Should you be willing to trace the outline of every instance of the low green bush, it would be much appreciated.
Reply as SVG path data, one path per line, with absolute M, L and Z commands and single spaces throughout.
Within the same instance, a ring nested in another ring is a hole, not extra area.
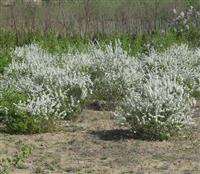
M 0 48 L 0 73 L 3 73 L 5 67 L 7 67 L 11 61 L 11 55 L 10 54 L 11 50 L 10 49 L 6 49 Z
M 14 88 L 10 88 L 5 90 L 1 92 L 0 101 L 0 119 L 2 123 L 6 126 L 6 130 L 10 133 L 25 133 L 23 134 L 30 133 L 39 133 L 43 132 L 52 131 L 55 127 L 55 123 L 53 117 L 48 117 L 48 118 L 38 115 L 34 115 L 31 113 L 22 111 L 17 107 L 17 103 L 24 101 L 28 98 L 27 97 L 23 92 L 18 91 Z

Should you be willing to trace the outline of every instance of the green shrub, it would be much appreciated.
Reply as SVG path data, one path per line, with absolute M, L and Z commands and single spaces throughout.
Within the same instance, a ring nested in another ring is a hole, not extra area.
M 8 66 L 8 65 L 11 61 L 10 51 L 12 51 L 10 49 L 0 48 L 0 73 L 3 73 L 5 67 Z
M 38 115 L 32 115 L 31 113 L 22 111 L 15 105 L 21 101 L 25 101 L 27 97 L 25 94 L 12 88 L 11 89 L 7 89 L 2 92 L 0 99 L 0 119 L 6 127 L 6 128 L 9 133 L 37 133 L 50 131 L 54 129 L 55 125 L 55 123 L 53 117 L 49 116 L 48 118 Z

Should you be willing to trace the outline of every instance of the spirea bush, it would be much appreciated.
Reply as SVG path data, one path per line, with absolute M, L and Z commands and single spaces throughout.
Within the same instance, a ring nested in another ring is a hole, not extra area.
M 133 132 L 138 136 L 151 139 L 166 139 L 179 129 L 185 126 L 193 123 L 192 118 L 192 107 L 195 101 L 193 98 L 193 94 L 199 90 L 200 69 L 199 58 L 199 49 L 194 49 L 196 50 L 189 49 L 187 45 L 176 45 L 159 54 L 156 50 L 151 50 L 149 55 L 139 55 L 138 58 L 140 61 L 140 68 L 137 69 L 141 72 L 140 80 L 132 86 L 134 87 L 127 89 L 129 91 L 117 109 L 117 117 L 121 123 L 128 125 Z
M 178 83 L 187 87 L 188 88 L 188 92 L 192 95 L 194 93 L 199 91 L 200 79 L 200 50 L 198 49 L 190 49 L 187 45 L 183 44 L 181 45 L 175 45 L 167 49 L 163 53 L 159 53 L 154 50 L 151 50 L 149 55 L 144 55 L 140 56 L 140 59 L 143 65 L 142 67 L 146 74 L 153 72 L 162 77 L 162 76 L 167 74 L 171 77 L 173 75 L 176 79 L 177 83 Z
M 45 121 L 51 125 L 55 119 L 71 118 L 76 112 L 80 112 L 85 102 L 93 100 L 103 100 L 112 103 L 112 110 L 117 106 L 116 113 L 118 119 L 122 123 L 126 125 L 138 135 L 150 139 L 166 139 L 179 129 L 192 123 L 192 97 L 198 94 L 200 82 L 200 49 L 191 49 L 186 45 L 175 45 L 161 53 L 151 50 L 148 51 L 148 55 L 142 54 L 132 57 L 123 50 L 119 41 L 116 41 L 114 46 L 111 44 L 103 46 L 98 45 L 89 45 L 87 52 L 82 52 L 69 48 L 67 53 L 59 54 L 52 54 L 44 50 L 39 46 L 34 44 L 16 48 L 12 54 L 13 59 L 11 63 L 5 70 L 1 78 L 0 91 L 9 91 L 13 87 L 18 91 L 22 92 L 27 97 L 22 100 L 19 99 L 14 102 L 10 99 L 11 106 L 7 108 L 7 104 L 0 103 L 0 112 L 5 114 L 0 114 L 2 118 L 6 115 L 6 124 L 10 125 L 23 119 L 23 123 L 30 118 L 29 126 L 23 126 L 30 129 L 30 122 L 38 125 L 44 125 Z M 9 114 L 8 110 L 13 110 L 12 114 Z M 1 97 L 3 102 L 5 97 Z M 39 130 L 35 128 L 32 130 Z
M 4 114 L 5 119 L 7 127 L 12 125 L 11 123 L 15 119 L 16 115 L 23 115 L 24 118 L 20 117 L 21 121 L 24 122 L 30 118 L 34 118 L 38 121 L 33 122 L 33 127 L 34 127 L 36 123 L 42 127 L 44 127 L 45 120 L 49 121 L 54 119 L 69 118 L 75 113 L 81 111 L 81 106 L 86 98 L 91 91 L 92 83 L 89 76 L 80 71 L 76 71 L 76 67 L 77 63 L 75 58 L 74 61 L 70 61 L 71 55 L 70 53 L 66 55 L 53 55 L 41 49 L 38 45 L 33 44 L 23 47 L 19 47 L 14 50 L 13 55 L 12 63 L 5 69 L 4 74 L 1 80 L 1 88 L 8 90 L 10 90 L 10 86 L 14 86 L 18 90 L 23 92 L 27 97 L 26 100 L 19 100 L 15 102 L 10 101 L 12 105 L 12 114 Z M 8 113 L 10 113 L 10 109 L 5 106 L 0 110 L 8 110 Z M 33 132 L 39 132 L 34 129 L 33 128 Z M 23 133 L 28 131 L 24 129 Z
M 134 58 L 129 56 L 126 51 L 123 50 L 119 41 L 116 41 L 114 47 L 110 44 L 104 48 L 98 47 L 94 47 L 90 50 L 90 54 L 91 64 L 88 70 L 88 74 L 89 74 L 93 83 L 93 93 L 92 98 L 98 100 L 103 100 L 113 107 L 109 109 L 114 109 L 118 102 L 122 100 L 126 93 L 128 88 L 134 85 L 140 77 L 138 70 L 137 72 L 139 62 Z
M 76 50 L 69 51 L 67 54 L 63 54 L 64 59 L 62 60 L 64 64 L 69 64 L 70 61 L 73 65 L 73 71 L 86 74 L 89 76 L 92 83 L 92 95 L 90 95 L 89 102 L 94 101 L 106 101 L 108 109 L 113 109 L 117 104 L 117 103 L 121 101 L 125 95 L 128 88 L 132 86 L 140 78 L 139 71 L 137 71 L 139 63 L 134 57 L 129 56 L 127 52 L 123 50 L 121 44 L 119 40 L 117 40 L 114 45 L 110 44 L 101 47 L 98 43 L 95 45 L 91 44 L 88 48 L 87 52 L 82 53 Z
M 129 95 L 126 96 L 118 109 L 118 118 L 122 123 L 127 124 L 134 133 L 138 136 L 147 139 L 166 139 L 174 133 L 184 125 L 192 123 L 191 114 L 191 100 L 190 96 L 184 86 L 177 83 L 175 78 L 166 74 L 162 76 L 162 77 L 158 75 L 153 73 L 146 76 L 141 83 L 137 84 L 133 89 L 129 89 Z
M 47 116 L 52 114 L 59 118 L 65 118 L 70 116 L 74 113 L 80 110 L 81 103 L 85 100 L 89 93 L 91 93 L 91 89 L 92 83 L 89 76 L 80 71 L 76 71 L 77 60 L 75 58 L 71 57 L 70 53 L 66 55 L 53 55 L 43 50 L 37 45 L 31 45 L 20 48 L 16 48 L 14 53 L 15 57 L 5 73 L 11 78 L 10 82 L 27 93 L 29 97 L 27 101 L 18 103 L 17 107 L 22 110 L 30 112 L 35 115 L 40 115 Z M 70 59 L 75 60 L 70 62 Z
M 21 110 L 17 105 L 19 102 L 26 101 L 28 96 L 22 91 L 11 86 L 8 90 L 8 88 L 2 91 L 1 90 L 0 103 L 0 110 L 1 122 L 3 122 L 6 126 L 8 132 L 11 133 L 39 133 L 49 131 L 53 131 L 55 127 L 55 125 L 54 118 L 49 116 L 48 118 L 44 117 L 41 115 L 34 115 L 30 112 Z

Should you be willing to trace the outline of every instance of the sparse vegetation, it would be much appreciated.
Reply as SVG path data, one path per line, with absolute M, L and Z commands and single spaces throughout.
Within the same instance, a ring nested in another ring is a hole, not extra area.
M 13 157 L 9 157 L 0 159 L 0 173 L 3 174 L 9 174 L 16 166 L 16 168 L 20 168 L 20 166 L 22 166 L 26 159 L 31 155 L 32 151 L 32 147 L 31 145 L 23 144 L 22 144 L 19 150 L 20 151 L 16 153 Z

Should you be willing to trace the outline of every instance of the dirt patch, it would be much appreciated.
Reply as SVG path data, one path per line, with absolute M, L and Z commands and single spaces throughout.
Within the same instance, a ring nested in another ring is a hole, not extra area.
M 62 121 L 62 128 L 59 132 L 33 135 L 11 135 L 3 133 L 0 133 L 0 158 L 7 156 L 11 156 L 15 154 L 21 144 L 31 144 L 33 148 L 32 154 L 21 168 L 16 169 L 12 174 L 33 174 L 37 173 L 48 174 L 63 174 L 68 173 L 72 174 L 77 173 L 84 174 L 88 173 L 95 174 L 130 174 L 134 173 L 139 174 L 200 174 L 200 120 L 198 116 L 196 119 L 196 126 L 189 130 L 185 134 L 174 137 L 168 141 L 158 142 L 160 141 L 144 141 L 137 139 L 135 139 L 129 131 L 118 127 L 111 118 L 111 114 L 108 112 L 101 112 L 85 110 L 76 121 L 72 123 Z

